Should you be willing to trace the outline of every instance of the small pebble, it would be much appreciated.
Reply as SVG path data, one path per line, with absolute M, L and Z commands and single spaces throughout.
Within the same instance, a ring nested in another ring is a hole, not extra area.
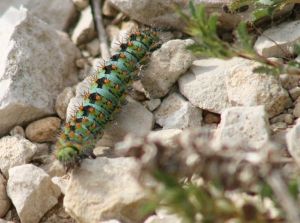
M 290 95 L 294 101 L 300 96 L 300 87 L 296 86 L 298 87 L 295 87 L 289 90 Z
M 292 124 L 294 119 L 294 116 L 291 114 L 282 114 L 278 115 L 274 117 L 271 120 L 270 118 L 270 123 L 273 124 L 279 122 L 285 122 L 287 124 Z
M 46 117 L 48 118 L 41 119 L 31 123 L 28 125 L 25 131 L 25 134 L 28 139 L 33 142 L 40 142 L 38 143 L 47 142 L 51 142 L 55 141 L 61 124 L 61 120 L 59 118 L 55 117 Z

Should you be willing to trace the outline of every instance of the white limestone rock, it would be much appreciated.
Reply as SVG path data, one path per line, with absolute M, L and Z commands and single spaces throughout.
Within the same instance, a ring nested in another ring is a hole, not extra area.
M 73 31 L 71 39 L 72 39 L 75 44 L 79 45 L 85 43 L 86 43 L 91 40 L 96 36 L 96 32 L 95 30 L 92 12 L 90 6 L 88 6 L 82 11 L 81 12 L 80 18 L 76 26 Z
M 267 112 L 270 118 L 283 112 L 285 108 L 289 107 L 292 103 L 288 93 L 284 88 L 283 90 L 279 80 L 275 76 L 266 74 L 256 73 L 252 70 L 261 65 L 256 62 L 240 58 L 233 58 L 229 64 L 229 73 L 226 79 L 226 85 L 228 98 L 231 105 L 236 106 L 251 106 L 264 105 Z
M 146 68 L 142 70 L 141 75 L 141 81 L 146 91 L 146 95 L 151 98 L 157 98 L 165 96 L 169 91 L 172 86 L 178 79 L 191 65 L 193 60 L 193 54 L 186 49 L 187 46 L 193 43 L 193 41 L 189 39 L 185 40 L 178 40 L 171 40 L 163 44 L 159 49 L 152 53 L 149 64 L 147 64 Z
M 225 80 L 228 74 L 228 60 L 212 59 L 203 59 L 194 61 L 192 66 L 190 70 L 179 79 L 179 89 L 182 94 L 194 105 L 202 109 L 217 113 L 221 113 L 225 108 L 231 107 L 227 94 L 227 89 Z
M 201 126 L 202 118 L 202 110 L 194 106 L 177 93 L 172 93 L 162 101 L 162 103 L 158 109 L 154 113 L 156 123 L 163 127 L 163 129 L 170 129 L 177 128 L 182 129 L 190 127 L 197 127 Z
M 28 12 L 25 8 L 18 9 L 10 8 L 0 19 L 0 86 L 1 90 L 0 95 L 0 135 L 7 133 L 12 127 L 23 124 L 54 113 L 54 100 L 59 92 L 66 86 L 73 84 L 77 81 L 77 72 L 75 64 L 75 60 L 79 55 L 79 51 L 65 33 L 59 32 Z
M 65 194 L 69 183 L 69 177 L 70 176 L 66 175 L 61 177 L 56 176 L 51 178 L 52 182 L 59 187 L 62 194 Z
M 223 111 L 221 115 L 221 121 L 219 126 L 215 134 L 216 141 L 221 144 L 230 145 L 246 145 L 252 148 L 261 149 L 263 145 L 269 141 L 270 137 L 270 132 L 267 114 L 265 111 L 264 106 L 255 106 L 253 107 L 235 107 L 229 108 Z
M 280 114 L 285 108 L 290 106 L 292 102 L 286 90 L 282 88 L 279 80 L 275 77 L 270 75 L 254 73 L 253 69 L 260 65 L 252 61 L 241 58 L 235 58 L 228 60 L 213 59 L 205 59 L 194 61 L 193 65 L 189 71 L 179 79 L 179 88 L 181 93 L 194 105 L 206 110 L 220 114 L 225 109 L 234 106 L 248 106 L 265 105 L 267 111 L 270 117 Z
M 271 28 L 266 30 L 262 34 L 255 43 L 254 47 L 258 53 L 266 57 L 284 57 L 290 53 L 294 53 L 294 44 L 300 41 L 300 20 L 295 21 L 287 22 Z
M 0 173 L 0 218 L 2 217 L 4 217 L 7 212 L 9 209 L 11 204 L 9 199 L 7 195 L 6 188 L 6 181 Z M 0 223 L 1 223 L 1 218 L 0 221 Z
M 30 162 L 31 159 L 34 155 L 37 149 L 37 146 L 29 141 L 21 137 L 15 136 L 5 136 L 0 139 L 0 169 L 5 176 L 8 177 L 8 170 L 13 167 L 24 164 Z
M 92 160 L 83 160 L 81 167 L 73 171 L 65 194 L 64 203 L 65 210 L 77 221 L 83 223 L 96 223 L 107 220 L 114 219 L 119 220 L 122 222 L 140 222 L 141 218 L 137 211 L 138 207 L 145 201 L 145 193 L 138 183 L 135 178 L 138 174 L 139 166 L 133 158 L 125 158 L 123 157 L 111 159 L 103 157 Z
M 57 186 L 52 183 L 51 179 L 48 174 L 41 169 L 31 164 L 26 164 L 20 166 L 14 167 L 9 170 L 9 177 L 7 185 L 7 192 L 13 204 L 16 209 L 22 223 L 38 223 L 45 213 L 58 203 L 58 198 L 61 194 L 60 190 Z
M 3 0 L 5 1 L 0 1 L 0 16 L 10 7 L 14 7 L 19 8 L 22 4 L 32 14 L 45 22 L 55 29 L 62 30 L 66 30 L 69 26 L 76 16 L 76 11 L 72 0 L 50 0 L 52 1 L 44 0 L 11 0 L 7 1 Z

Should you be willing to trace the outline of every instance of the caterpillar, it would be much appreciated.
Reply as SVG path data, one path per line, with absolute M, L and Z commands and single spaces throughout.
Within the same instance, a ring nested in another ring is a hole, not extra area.
M 83 158 L 95 158 L 93 151 L 94 145 L 103 132 L 105 126 L 112 118 L 126 100 L 126 91 L 129 87 L 132 81 L 137 78 L 140 65 L 144 63 L 148 54 L 158 47 L 159 43 L 159 39 L 156 32 L 149 30 L 137 31 L 130 34 L 126 43 L 120 43 L 120 49 L 93 75 L 88 91 L 84 93 L 82 104 L 77 108 L 73 115 L 63 126 L 57 140 L 55 147 L 55 157 L 68 169 L 78 165 Z

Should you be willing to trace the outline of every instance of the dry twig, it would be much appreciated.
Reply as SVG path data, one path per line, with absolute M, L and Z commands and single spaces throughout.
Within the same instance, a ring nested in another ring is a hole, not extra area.
M 101 12 L 101 0 L 91 0 L 94 14 L 95 24 L 97 29 L 99 42 L 100 42 L 100 47 L 101 55 L 104 60 L 108 60 L 110 57 L 110 53 L 108 44 L 108 40 L 105 29 L 104 30 L 103 20 Z

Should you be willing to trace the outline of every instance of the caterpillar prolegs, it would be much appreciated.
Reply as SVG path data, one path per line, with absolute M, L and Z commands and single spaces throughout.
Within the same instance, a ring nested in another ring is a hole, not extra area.
M 68 168 L 75 166 L 84 158 L 94 158 L 93 149 L 98 137 L 103 131 L 106 123 L 110 121 L 112 117 L 121 106 L 125 99 L 125 93 L 130 84 L 137 76 L 139 68 L 149 53 L 155 49 L 159 43 L 159 39 L 156 33 L 149 30 L 135 32 L 129 35 L 127 42 L 120 44 L 120 48 L 101 69 L 98 70 L 94 76 L 87 92 L 83 96 L 83 102 L 77 109 L 72 117 L 64 125 L 57 141 L 55 154 L 57 158 L 62 164 Z

